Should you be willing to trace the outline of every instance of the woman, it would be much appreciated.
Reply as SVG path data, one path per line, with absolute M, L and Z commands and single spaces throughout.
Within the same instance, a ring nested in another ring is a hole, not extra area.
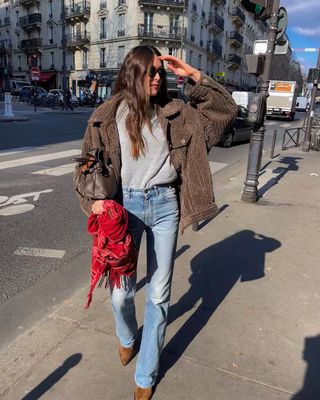
M 135 374 L 136 388 L 134 394 L 135 400 L 146 400 L 151 399 L 158 372 L 160 355 L 164 341 L 170 294 L 171 282 L 179 223 L 182 232 L 188 225 L 217 215 L 218 209 L 214 201 L 211 173 L 206 153 L 219 139 L 236 114 L 236 105 L 227 91 L 213 80 L 191 66 L 173 56 L 161 55 L 156 48 L 149 46 L 137 46 L 130 51 L 123 62 L 116 84 L 114 96 L 102 105 L 90 118 L 83 145 L 83 157 L 89 149 L 105 147 L 121 186 L 119 200 L 129 213 L 129 226 L 137 248 L 139 248 L 142 233 L 146 230 L 147 254 L 146 304 L 142 336 Z M 120 343 L 119 351 L 122 364 L 127 365 L 135 355 L 138 327 L 135 314 L 134 298 L 136 286 L 136 273 L 121 288 L 111 287 L 111 296 L 116 325 L 116 330 Z M 187 104 L 179 100 L 170 99 L 167 93 L 164 61 L 168 62 L 168 69 L 176 75 L 189 79 L 184 91 L 191 101 Z M 81 206 L 87 215 L 91 213 L 102 214 L 103 201 L 91 202 L 81 195 L 81 181 L 76 170 L 75 178 L 79 193 Z

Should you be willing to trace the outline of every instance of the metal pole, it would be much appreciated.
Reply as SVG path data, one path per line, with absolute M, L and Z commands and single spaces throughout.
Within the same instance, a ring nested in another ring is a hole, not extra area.
M 307 152 L 310 150 L 311 134 L 312 125 L 313 121 L 315 105 L 315 101 L 317 92 L 318 84 L 318 80 L 317 80 L 313 82 L 313 85 L 311 97 L 308 114 L 307 124 L 302 149 L 302 151 Z M 319 48 L 318 53 L 317 65 L 316 68 L 320 70 L 320 50 Z
M 252 130 L 249 152 L 247 170 L 245 185 L 242 196 L 242 200 L 247 202 L 254 203 L 258 201 L 258 178 L 261 164 L 264 136 L 265 131 L 264 122 L 260 128 Z M 262 94 L 266 100 L 268 96 L 269 83 L 269 79 L 273 54 L 274 52 L 278 21 L 278 12 L 280 0 L 274 0 L 272 4 L 272 13 L 270 21 L 270 25 L 267 50 L 266 54 L 261 83 L 259 87 L 258 93 Z
M 183 59 L 183 54 L 184 38 L 184 26 L 185 10 L 185 0 L 183 2 L 182 20 L 182 24 L 181 41 L 180 45 L 181 47 L 180 58 Z
M 63 100 L 63 107 L 66 111 L 66 44 L 65 23 L 65 0 L 61 0 L 61 7 L 62 7 L 61 11 L 62 29 L 62 38 L 61 42 L 62 46 L 62 80 Z

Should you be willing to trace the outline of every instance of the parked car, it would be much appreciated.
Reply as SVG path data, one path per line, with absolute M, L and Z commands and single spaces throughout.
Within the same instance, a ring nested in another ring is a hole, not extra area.
M 31 100 L 32 90 L 36 95 L 37 99 L 40 100 L 45 97 L 47 97 L 48 92 L 44 89 L 42 87 L 36 86 L 23 86 L 20 91 L 20 101 L 22 101 L 27 102 Z
M 224 133 L 219 144 L 225 147 L 230 147 L 234 142 L 249 141 L 251 136 L 251 127 L 248 121 L 248 109 L 242 106 L 238 105 L 238 112 L 235 120 L 233 123 Z
M 51 89 L 48 94 L 48 96 L 54 96 L 58 97 L 61 105 L 63 104 L 63 91 L 60 89 Z M 77 106 L 79 105 L 79 101 L 77 97 L 76 96 L 72 94 L 70 100 L 71 105 L 73 106 Z
M 9 83 L 10 87 L 10 91 L 12 95 L 17 96 L 21 95 L 20 94 L 21 88 L 25 86 L 31 86 L 31 83 L 27 82 L 29 81 L 20 80 L 10 79 Z

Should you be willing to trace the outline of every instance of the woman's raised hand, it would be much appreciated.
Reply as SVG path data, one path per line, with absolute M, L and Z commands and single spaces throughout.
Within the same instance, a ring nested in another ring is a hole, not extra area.
M 162 61 L 167 61 L 168 63 L 167 68 L 177 76 L 190 77 L 193 81 L 198 82 L 200 79 L 200 75 L 201 77 L 200 71 L 186 63 L 180 59 L 171 55 L 163 55 L 158 57 Z

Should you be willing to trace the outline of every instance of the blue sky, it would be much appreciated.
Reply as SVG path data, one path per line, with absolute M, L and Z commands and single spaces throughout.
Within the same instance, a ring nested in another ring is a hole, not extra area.
M 280 6 L 285 7 L 288 13 L 288 24 L 287 33 L 289 37 L 292 48 L 320 48 L 320 0 L 280 0 Z M 309 68 L 315 68 L 317 61 L 317 52 L 299 52 L 297 51 L 293 53 L 293 58 L 300 62 L 302 67 L 307 74 Z

